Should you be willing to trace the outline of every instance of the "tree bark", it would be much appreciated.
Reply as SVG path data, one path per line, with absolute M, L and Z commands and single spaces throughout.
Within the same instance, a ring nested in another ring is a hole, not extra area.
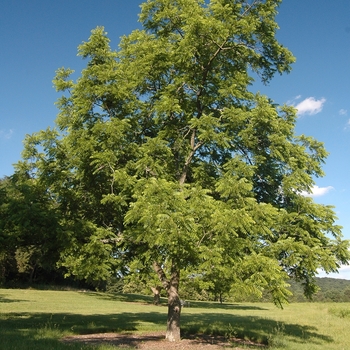
M 158 286 L 156 287 L 151 287 L 151 289 L 154 295 L 153 303 L 156 305 L 159 305 L 160 301 L 160 292 L 162 287 Z
M 181 304 L 178 292 L 179 283 L 180 277 L 180 273 L 179 269 L 172 265 L 171 272 L 171 276 L 170 280 L 166 278 L 166 274 L 162 268 L 156 261 L 153 265 L 154 269 L 167 292 L 168 298 L 168 311 L 167 324 L 166 339 L 170 341 L 181 341 L 180 330 L 180 322 L 181 308 Z
M 29 279 L 29 284 L 32 285 L 34 278 L 35 273 L 37 264 L 35 263 L 33 267 L 31 269 Z
M 168 310 L 167 327 L 166 338 L 170 341 L 178 341 L 181 339 L 180 334 L 180 324 L 181 306 L 180 299 L 178 293 L 178 284 L 176 285 L 171 283 L 168 290 Z

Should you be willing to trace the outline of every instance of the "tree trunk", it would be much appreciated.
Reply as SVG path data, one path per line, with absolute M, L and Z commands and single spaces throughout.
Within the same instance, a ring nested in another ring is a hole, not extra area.
M 158 286 L 156 287 L 151 287 L 151 289 L 154 295 L 153 302 L 155 305 L 159 305 L 160 301 L 160 292 L 162 287 Z
M 166 338 L 170 341 L 178 341 L 181 339 L 180 334 L 180 323 L 181 305 L 177 286 L 173 285 L 170 285 L 168 291 L 168 310 L 167 327 Z
M 29 279 L 29 284 L 32 285 L 34 278 L 37 264 L 33 264 L 35 265 L 31 268 Z
M 181 304 L 179 296 L 178 291 L 180 276 L 180 272 L 178 268 L 173 263 L 171 270 L 171 276 L 170 281 L 167 277 L 161 265 L 154 261 L 153 267 L 163 285 L 164 289 L 167 291 L 168 299 L 168 313 L 167 324 L 166 339 L 170 341 L 181 341 L 180 332 L 180 324 Z

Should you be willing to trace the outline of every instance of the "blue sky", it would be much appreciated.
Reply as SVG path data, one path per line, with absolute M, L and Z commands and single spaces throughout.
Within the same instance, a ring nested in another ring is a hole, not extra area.
M 55 70 L 63 66 L 74 69 L 78 73 L 83 69 L 85 63 L 76 54 L 78 45 L 89 38 L 91 29 L 97 26 L 104 26 L 111 40 L 111 47 L 117 49 L 120 36 L 129 33 L 139 25 L 137 21 L 141 0 L 62 0 L 58 1 L 40 0 L 2 0 L 0 10 L 0 177 L 13 174 L 12 164 L 20 160 L 24 136 L 53 125 L 57 112 L 54 104 L 59 96 L 52 87 L 52 80 L 55 74 Z M 297 59 L 290 74 L 275 77 L 267 87 L 257 83 L 256 88 L 280 104 L 286 103 L 294 105 L 299 111 L 296 132 L 312 136 L 324 143 L 327 150 L 330 154 L 324 167 L 325 177 L 317 180 L 313 198 L 320 203 L 334 205 L 345 238 L 350 239 L 350 37 L 350 0 L 283 0 L 276 20 L 280 27 L 277 36 L 280 42 L 291 50 Z M 336 277 L 350 279 L 350 267 L 344 267 Z

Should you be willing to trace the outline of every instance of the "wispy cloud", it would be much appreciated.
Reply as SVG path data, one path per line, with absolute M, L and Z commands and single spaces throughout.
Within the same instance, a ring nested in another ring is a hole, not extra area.
M 326 194 L 330 191 L 334 189 L 332 186 L 322 187 L 320 187 L 316 185 L 312 187 L 312 189 L 311 193 L 308 193 L 304 191 L 301 194 L 306 197 L 318 197 L 322 196 Z
M 301 97 L 301 95 L 298 95 L 296 96 L 290 100 L 289 100 L 285 103 L 288 105 L 295 106 L 296 101 L 300 99 Z
M 322 98 L 318 100 L 313 97 L 308 97 L 296 105 L 295 107 L 298 111 L 298 114 L 301 115 L 307 114 L 308 115 L 313 115 L 317 114 L 321 112 L 326 101 L 326 99 Z
M 11 138 L 14 132 L 11 128 L 10 130 L 0 130 L 0 139 L 7 140 Z
M 343 109 L 340 109 L 339 111 L 339 115 L 345 115 L 346 117 L 347 113 L 347 110 Z

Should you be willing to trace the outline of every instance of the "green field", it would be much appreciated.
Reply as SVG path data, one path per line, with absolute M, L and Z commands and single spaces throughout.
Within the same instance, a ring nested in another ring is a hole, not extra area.
M 104 350 L 117 348 L 108 345 L 90 346 L 79 344 L 68 345 L 58 341 L 63 337 L 69 335 L 108 332 L 144 332 L 165 330 L 167 309 L 165 305 L 155 306 L 151 304 L 151 298 L 142 296 L 70 291 L 51 291 L 0 289 L 0 346 L 2 350 L 51 349 L 93 349 Z M 267 344 L 273 349 L 313 350 L 320 349 L 349 349 L 350 303 L 301 303 L 289 304 L 283 311 L 268 303 L 219 304 L 215 303 L 192 302 L 191 307 L 182 309 L 182 334 L 206 333 L 240 337 Z

